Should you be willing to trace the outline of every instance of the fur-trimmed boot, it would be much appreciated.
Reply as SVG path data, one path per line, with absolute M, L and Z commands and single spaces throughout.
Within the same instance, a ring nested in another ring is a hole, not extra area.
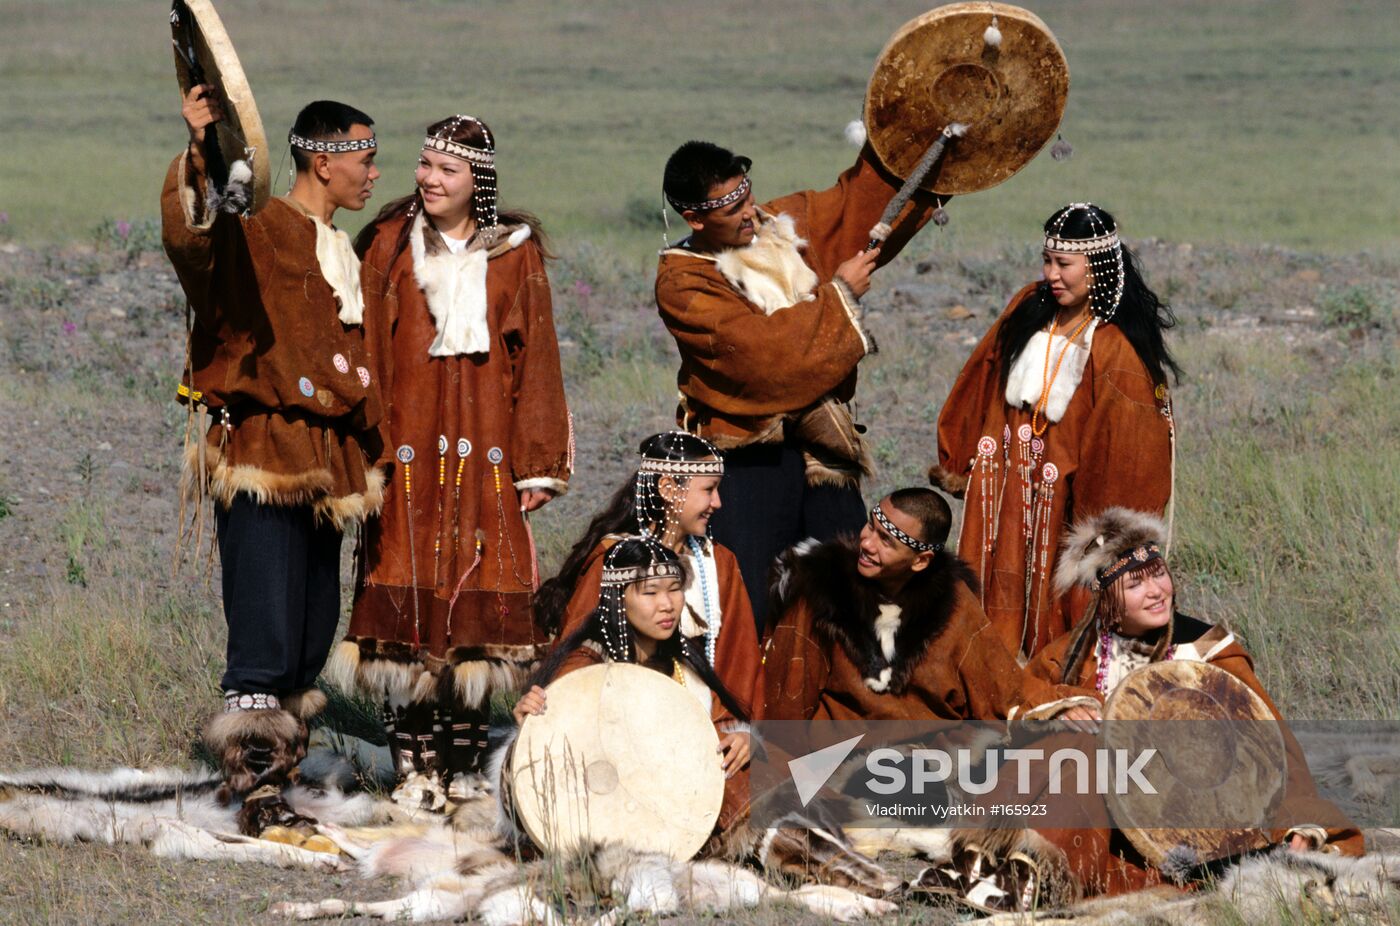
M 316 822 L 293 811 L 283 798 L 282 788 L 295 780 L 296 768 L 306 752 L 308 737 L 307 719 L 324 707 L 326 697 L 318 691 L 302 691 L 288 696 L 285 702 L 274 695 L 261 693 L 226 692 L 224 711 L 210 719 L 203 732 L 204 742 L 218 759 L 224 779 L 217 793 L 220 803 L 243 802 L 236 818 L 240 833 L 259 837 L 267 827 L 279 826 L 310 835 Z
M 444 725 L 437 705 L 431 701 L 420 701 L 402 705 L 384 704 L 382 708 L 385 727 L 397 784 L 391 796 L 396 803 L 411 809 L 443 812 L 447 810 L 447 794 L 441 767 L 441 746 L 444 736 Z
M 450 799 L 457 803 L 491 795 L 494 790 L 488 776 L 492 700 L 499 694 L 518 691 L 528 674 L 529 666 L 497 652 L 492 647 L 464 648 L 451 652 L 448 668 L 440 674 L 437 694 L 444 720 L 444 735 L 439 747 Z

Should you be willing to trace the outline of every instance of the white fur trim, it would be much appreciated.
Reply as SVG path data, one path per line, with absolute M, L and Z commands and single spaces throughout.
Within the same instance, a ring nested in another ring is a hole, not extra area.
M 363 321 L 363 301 L 360 284 L 360 262 L 355 254 L 348 235 L 344 231 L 329 226 L 315 217 L 311 217 L 316 231 L 316 255 L 321 274 L 336 295 L 339 306 L 339 318 L 345 325 L 360 325 Z
M 797 235 L 793 218 L 784 214 L 769 217 L 759 214 L 756 238 L 748 245 L 723 251 L 715 257 L 716 266 L 728 282 L 748 300 L 769 315 L 786 307 L 815 299 L 813 293 L 819 282 L 817 275 L 804 261 L 799 251 L 808 243 Z
M 1093 320 L 1084 333 L 1084 345 L 1068 344 L 1064 336 L 1055 333 L 1049 352 L 1049 366 L 1052 371 L 1063 350 L 1067 351 L 1053 382 L 1045 413 L 1050 422 L 1058 422 L 1063 416 L 1081 380 L 1089 358 L 1093 335 L 1097 326 L 1097 320 Z M 1033 407 L 1039 402 L 1046 374 L 1047 345 L 1050 335 L 1043 330 L 1033 335 L 1016 359 L 1008 376 L 1005 394 L 1006 403 L 1014 407 Z
M 1195 642 L 1175 647 L 1171 659 L 1175 661 L 1191 661 L 1208 662 L 1226 647 L 1232 644 L 1235 640 L 1233 633 L 1227 633 L 1224 638 L 1217 641 L 1204 653 L 1200 652 Z
M 718 580 L 718 571 L 711 542 L 703 542 L 701 548 L 704 561 L 699 569 L 694 562 L 694 554 L 687 542 L 682 553 L 689 564 L 687 579 L 684 591 L 685 608 L 682 614 L 680 631 L 689 637 L 707 633 L 718 635 L 723 624 L 723 618 Z M 713 621 L 713 626 L 704 625 L 706 596 L 710 602 L 710 617 Z M 700 585 L 699 579 L 703 571 L 705 586 Z
M 519 480 L 514 483 L 517 492 L 523 492 L 529 489 L 546 489 L 552 491 L 556 497 L 564 495 L 568 488 L 568 482 L 550 477 L 534 477 L 527 479 Z
M 422 212 L 415 218 L 410 238 L 415 279 L 423 291 L 438 333 L 428 350 L 429 355 L 435 357 L 489 353 L 490 335 L 487 320 L 487 292 L 486 283 L 488 255 L 484 249 L 471 249 L 459 255 L 446 251 L 428 257 L 424 244 L 425 221 Z
M 529 225 L 523 225 L 511 232 L 507 239 L 508 246 L 512 249 L 516 248 L 525 241 L 530 238 L 532 233 Z
M 867 130 L 862 120 L 858 119 L 850 121 L 845 127 L 843 134 L 846 141 L 853 146 L 858 148 L 863 147 L 867 139 Z
M 892 667 L 883 668 L 877 678 L 867 677 L 864 680 L 868 688 L 873 691 L 880 693 L 887 691 L 892 677 Z
M 834 279 L 830 282 L 838 296 L 850 322 L 855 329 L 861 341 L 865 354 L 870 354 L 874 352 L 873 345 L 860 322 L 860 305 L 858 300 L 845 282 L 839 279 Z
M 875 631 L 880 643 L 883 655 L 887 662 L 893 662 L 895 655 L 895 638 L 902 620 L 902 610 L 897 604 L 880 604 L 878 610 L 878 615 L 874 624 Z
M 179 195 L 183 215 L 187 226 L 192 232 L 203 233 L 210 231 L 216 216 L 213 210 L 207 209 L 201 201 L 197 190 L 188 183 L 189 159 L 188 147 L 181 156 L 177 170 Z M 198 215 L 196 209 L 199 205 Z

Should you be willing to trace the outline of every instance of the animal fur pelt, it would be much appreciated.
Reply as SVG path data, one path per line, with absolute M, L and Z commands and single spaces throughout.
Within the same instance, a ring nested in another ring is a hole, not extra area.
M 366 916 L 416 922 L 472 916 L 491 926 L 615 922 L 619 913 L 670 915 L 681 913 L 721 914 L 775 900 L 798 904 L 824 917 L 844 922 L 894 911 L 893 902 L 864 897 L 842 888 L 811 884 L 789 891 L 770 884 L 752 870 L 718 861 L 680 863 L 661 855 L 636 853 L 614 846 L 601 846 L 568 858 L 540 859 L 519 865 L 492 843 L 478 838 L 476 826 L 421 825 L 383 830 L 322 827 L 349 854 L 356 857 L 364 877 L 396 876 L 414 883 L 414 890 L 399 898 L 377 902 L 323 901 L 278 903 L 270 909 L 273 914 L 301 920 L 327 917 Z M 565 914 L 554 905 L 562 896 L 573 913 Z
M 842 646 L 855 665 L 861 666 L 866 683 L 872 690 L 902 694 L 929 646 L 946 627 L 956 599 L 957 582 L 976 590 L 976 580 L 970 569 L 953 555 L 939 551 L 929 566 L 911 578 L 893 605 L 881 605 L 877 586 L 859 576 L 856 566 L 858 552 L 855 539 L 849 537 L 823 543 L 803 542 L 784 552 L 774 567 L 769 613 L 780 614 L 801 598 L 812 610 L 814 628 Z
M 340 855 L 239 835 L 236 820 L 239 804 L 224 805 L 216 797 L 222 777 L 210 771 L 120 768 L 105 772 L 55 768 L 0 776 L 0 830 L 22 837 L 40 837 L 62 843 L 87 842 L 141 845 L 160 857 L 261 863 L 275 866 L 338 870 L 350 867 Z M 335 789 L 322 790 L 291 785 L 282 794 L 297 813 L 347 825 L 365 824 L 384 818 L 377 802 L 365 795 L 348 796 Z
M 716 257 L 716 267 L 730 284 L 748 300 L 768 314 L 813 298 L 812 293 L 820 280 L 803 259 L 800 252 L 808 243 L 796 233 L 794 220 L 786 214 L 772 216 L 762 215 L 753 242 L 743 247 L 725 250 Z
M 1400 855 L 1374 854 L 1357 858 L 1319 852 L 1292 852 L 1281 847 L 1265 855 L 1253 857 L 1228 870 L 1214 886 L 1186 895 L 1168 887 L 1093 900 L 1063 910 L 1040 912 L 1035 918 L 1036 924 L 1072 924 L 1076 926 L 1114 926 L 1144 923 L 1178 926 L 1212 926 L 1224 922 L 1240 922 L 1258 926 L 1328 922 L 1364 923 L 1389 922 L 1400 899 Z M 1026 917 L 1003 914 L 974 922 L 1007 926 L 1024 923 Z
M 1120 507 L 1110 507 L 1095 515 L 1078 521 L 1066 535 L 1055 572 L 1055 587 L 1062 594 L 1076 586 L 1094 588 L 1099 573 L 1111 566 L 1124 552 L 1149 543 L 1165 546 L 1169 533 L 1163 519 L 1149 513 Z

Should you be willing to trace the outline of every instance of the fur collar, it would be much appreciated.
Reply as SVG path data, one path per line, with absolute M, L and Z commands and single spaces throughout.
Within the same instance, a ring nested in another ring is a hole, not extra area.
M 1046 377 L 1047 345 L 1051 373 L 1062 352 L 1064 356 L 1059 370 L 1050 384 L 1050 394 L 1045 407 L 1045 415 L 1052 423 L 1061 420 L 1081 380 L 1089 358 L 1094 333 L 1098 323 L 1095 319 L 1086 329 L 1083 346 L 1077 343 L 1069 343 L 1065 337 L 1057 333 L 1052 337 L 1045 331 L 1036 332 L 1016 358 L 1008 374 L 1005 396 L 1007 403 L 1013 407 L 1034 407 L 1040 399 Z
M 529 225 L 503 228 L 489 243 L 479 236 L 473 239 L 461 253 L 454 254 L 421 212 L 414 219 L 410 242 L 415 279 L 423 291 L 436 327 L 436 336 L 429 348 L 429 355 L 435 357 L 489 353 L 491 336 L 487 320 L 487 264 L 490 259 L 517 247 L 531 236 Z
M 840 645 L 859 669 L 872 692 L 903 694 L 931 644 L 941 635 L 952 615 L 959 582 L 975 590 L 977 582 L 970 569 L 960 560 L 943 551 L 937 554 L 929 568 L 914 576 L 894 602 L 883 602 L 875 586 L 860 576 L 856 570 L 857 547 L 855 539 L 848 537 L 824 543 L 806 541 L 784 552 L 779 558 L 771 591 L 770 613 L 780 613 L 801 598 L 811 610 L 814 627 L 821 636 Z
M 814 299 L 813 293 L 819 282 L 816 274 L 803 259 L 800 253 L 808 243 L 797 235 L 793 218 L 786 214 L 771 216 L 759 213 L 760 222 L 754 240 L 747 246 L 725 250 L 714 257 L 716 267 L 730 284 L 748 300 L 769 315 L 783 308 Z

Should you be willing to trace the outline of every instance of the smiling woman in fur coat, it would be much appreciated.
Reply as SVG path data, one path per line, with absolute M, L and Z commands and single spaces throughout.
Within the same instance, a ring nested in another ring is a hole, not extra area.
M 930 482 L 966 501 L 957 555 L 972 567 L 981 587 L 981 605 L 1009 650 L 1027 659 L 1070 628 L 1084 601 L 1056 593 L 1051 581 L 1066 524 L 1114 505 L 1160 514 L 1169 508 L 1173 481 L 1173 419 L 1166 378 L 1180 371 L 1164 344 L 1163 332 L 1175 324 L 1173 314 L 1143 282 L 1132 254 L 1122 245 L 1114 216 L 1090 203 L 1073 203 L 1057 211 L 1044 225 L 1043 279 L 1020 290 L 968 359 L 944 404 L 938 423 L 938 459 L 929 472 Z
M 472 116 L 453 116 L 428 127 L 415 176 L 416 192 L 387 206 L 356 242 L 363 255 L 366 341 L 385 397 L 388 437 L 396 462 L 380 519 L 366 527 L 357 562 L 357 588 L 348 638 L 336 649 L 326 674 L 334 683 L 382 702 L 400 784 L 398 799 L 442 807 L 449 790 L 465 795 L 480 785 L 492 694 L 514 688 L 545 639 L 531 620 L 531 600 L 538 578 L 527 514 L 565 491 L 572 466 L 572 444 L 541 238 L 532 215 L 497 211 L 493 134 Z

